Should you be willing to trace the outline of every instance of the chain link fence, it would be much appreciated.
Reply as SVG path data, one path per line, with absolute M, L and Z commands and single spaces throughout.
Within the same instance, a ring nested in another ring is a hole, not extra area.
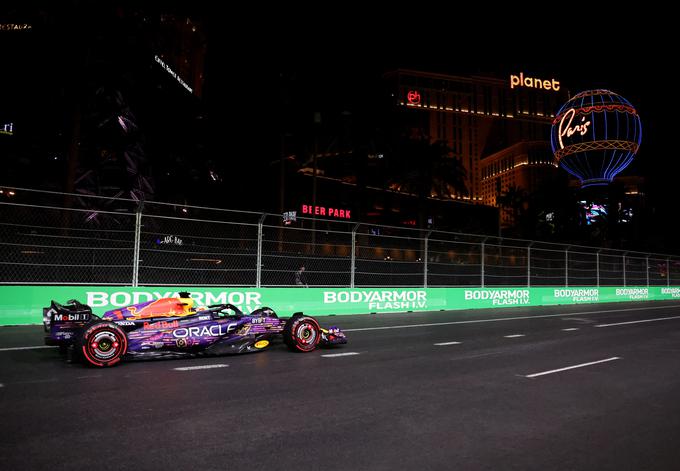
M 134 214 L 104 211 L 93 212 L 89 210 L 42 205 L 0 203 L 0 284 L 130 284 L 133 274 L 135 219 Z
M 12 188 L 12 198 L 3 197 L 0 203 L 0 284 L 83 284 L 149 286 L 157 285 L 282 287 L 295 285 L 295 272 L 304 265 L 308 286 L 347 287 L 399 286 L 424 287 L 473 286 L 667 286 L 680 281 L 680 257 L 495 237 L 374 225 L 353 222 L 299 217 L 286 226 L 280 215 L 99 197 Z

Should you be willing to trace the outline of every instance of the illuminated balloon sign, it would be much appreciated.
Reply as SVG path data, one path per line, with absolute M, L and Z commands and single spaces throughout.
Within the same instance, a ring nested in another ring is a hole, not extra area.
M 615 176 L 631 163 L 640 146 L 642 131 L 640 118 L 635 108 L 624 98 L 610 91 L 601 89 L 580 92 L 562 106 L 552 123 L 551 136 L 552 149 L 556 159 L 563 168 L 580 180 L 583 187 L 610 183 Z

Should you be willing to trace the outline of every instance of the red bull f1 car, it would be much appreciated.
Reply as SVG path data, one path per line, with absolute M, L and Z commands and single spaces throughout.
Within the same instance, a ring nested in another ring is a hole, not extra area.
M 282 338 L 289 349 L 299 352 L 311 352 L 318 346 L 346 344 L 346 335 L 338 327 L 322 328 L 315 318 L 298 313 L 289 318 L 281 318 L 269 307 L 259 308 L 247 315 L 231 304 L 223 304 L 194 308 L 192 299 L 187 292 L 181 292 L 178 298 L 165 298 L 107 311 L 101 317 L 93 313 L 90 307 L 75 300 L 62 304 L 52 301 L 50 307 L 43 309 L 43 320 L 46 344 L 59 346 L 62 351 L 69 352 L 73 358 L 82 358 L 88 364 L 99 367 L 114 366 L 125 358 L 182 357 L 244 353 L 266 350 L 276 338 Z

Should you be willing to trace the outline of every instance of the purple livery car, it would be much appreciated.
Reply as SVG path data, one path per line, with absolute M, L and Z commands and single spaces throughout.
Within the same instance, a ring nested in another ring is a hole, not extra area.
M 108 311 L 100 317 L 92 313 L 91 307 L 70 299 L 64 306 L 52 300 L 51 306 L 44 309 L 43 321 L 46 334 L 44 342 L 48 345 L 58 345 L 62 351 L 71 353 L 72 357 L 81 358 L 91 365 L 102 367 L 115 365 L 124 358 L 175 357 L 230 354 L 262 351 L 268 348 L 274 339 L 281 338 L 292 351 L 310 352 L 320 345 L 346 344 L 346 337 L 338 327 L 322 328 L 314 317 L 298 313 L 287 319 L 279 318 L 271 308 L 262 307 L 246 315 L 229 303 L 194 309 L 189 293 L 181 292 L 178 298 L 164 298 Z

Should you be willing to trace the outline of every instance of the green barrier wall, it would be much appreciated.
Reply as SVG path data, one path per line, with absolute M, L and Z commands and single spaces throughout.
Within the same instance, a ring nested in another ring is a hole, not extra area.
M 248 313 L 257 307 L 269 306 L 282 316 L 288 316 L 297 311 L 313 315 L 336 315 L 436 310 L 446 310 L 570 304 L 579 304 L 632 301 L 665 300 L 680 298 L 680 287 L 588 287 L 566 288 L 549 287 L 531 288 L 375 288 L 352 289 L 332 288 L 264 288 L 260 289 L 208 287 L 204 288 L 160 287 L 145 288 L 80 286 L 0 286 L 0 325 L 37 324 L 42 323 L 42 308 L 48 306 L 52 299 L 62 303 L 70 299 L 76 299 L 91 306 L 96 314 L 100 314 L 114 308 L 164 297 L 175 296 L 178 291 L 190 291 L 198 306 L 230 302 Z

